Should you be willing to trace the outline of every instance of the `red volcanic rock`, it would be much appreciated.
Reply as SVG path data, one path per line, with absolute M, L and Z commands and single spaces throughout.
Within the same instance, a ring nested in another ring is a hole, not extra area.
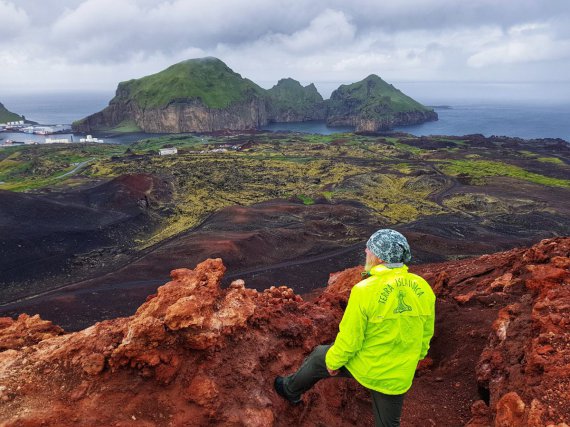
M 316 345 L 334 340 L 342 309 L 323 308 L 314 303 L 306 303 L 289 288 L 279 287 L 260 292 L 245 288 L 243 281 L 235 281 L 225 291 L 219 287 L 225 268 L 220 259 L 204 261 L 193 270 L 181 269 L 172 271 L 172 281 L 159 288 L 156 295 L 143 304 L 132 317 L 101 322 L 83 331 L 42 340 L 35 347 L 0 352 L 0 388 L 10 400 L 0 407 L 0 420 L 7 426 L 44 424 L 62 426 L 156 425 L 197 426 L 207 424 L 257 426 L 283 425 L 288 405 L 272 391 L 272 383 L 275 376 L 297 368 L 305 355 Z M 327 404 L 323 401 L 303 416 L 311 423 L 321 417 Z
M 315 345 L 333 342 L 351 287 L 361 279 L 362 266 L 331 275 L 328 287 L 311 301 L 305 301 L 288 287 L 272 287 L 261 292 L 245 288 L 243 281 L 234 281 L 227 290 L 219 287 L 225 269 L 220 259 L 209 259 L 193 269 L 172 270 L 172 280 L 160 288 L 130 317 L 100 322 L 80 332 L 67 334 L 37 317 L 21 316 L 18 320 L 0 319 L 0 338 L 5 350 L 0 352 L 0 426 L 194 426 L 213 425 L 236 426 L 372 426 L 373 421 L 368 392 L 351 379 L 324 380 L 303 396 L 304 404 L 293 407 L 275 394 L 272 387 L 274 376 L 292 373 Z M 418 376 L 405 403 L 402 425 L 539 426 L 569 422 L 570 304 L 569 268 L 570 238 L 546 240 L 529 249 L 520 249 L 472 259 L 416 267 L 412 270 L 427 278 L 439 293 L 438 320 L 444 316 L 444 325 L 438 322 L 430 356 L 418 366 Z M 470 380 L 488 394 L 487 403 L 476 395 L 459 399 Z M 481 323 L 476 315 L 457 317 L 461 313 L 484 313 L 489 323 Z M 473 319 L 467 328 L 455 319 Z M 14 338 L 32 336 L 31 341 L 18 341 Z M 462 366 L 462 357 L 473 361 Z M 464 341 L 457 345 L 446 338 Z M 479 348 L 467 342 L 481 342 Z M 478 366 L 473 367 L 482 350 Z
M 493 326 L 488 345 L 482 353 L 477 369 L 478 379 L 482 387 L 489 390 L 491 407 L 496 406 L 495 425 L 508 426 L 542 426 L 570 421 L 570 316 L 570 238 L 546 240 L 526 251 L 521 251 L 519 259 L 510 273 L 512 280 L 519 280 L 527 292 L 518 295 L 515 302 L 503 308 Z
M 17 350 L 25 346 L 31 346 L 45 339 L 57 336 L 63 334 L 63 329 L 58 326 L 54 325 L 49 321 L 42 320 L 39 315 L 29 316 L 25 314 L 21 314 L 16 320 L 8 317 L 4 317 L 0 318 L 0 351 L 11 349 Z
M 502 396 L 497 405 L 496 409 L 495 426 L 498 427 L 509 427 L 526 425 L 525 420 L 526 405 L 524 403 L 516 392 L 511 392 Z
M 352 287 L 362 279 L 362 274 L 364 271 L 364 267 L 358 266 L 343 271 L 331 274 L 329 278 L 328 285 L 321 297 L 321 301 L 329 303 L 334 306 L 340 303 L 346 303 L 350 294 Z

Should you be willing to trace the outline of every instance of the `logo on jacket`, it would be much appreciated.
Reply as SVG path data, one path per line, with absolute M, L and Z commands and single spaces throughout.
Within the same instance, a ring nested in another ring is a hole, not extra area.
M 402 290 L 400 290 L 398 294 L 398 304 L 395 310 L 394 309 L 394 314 L 400 314 L 407 311 L 412 311 L 412 307 L 410 306 L 405 302 L 406 292 Z

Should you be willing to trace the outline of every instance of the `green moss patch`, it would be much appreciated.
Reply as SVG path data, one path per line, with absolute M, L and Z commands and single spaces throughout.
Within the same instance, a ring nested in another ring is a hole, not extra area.
M 312 205 L 316 202 L 312 198 L 306 195 L 302 194 L 301 194 L 297 196 L 303 203 L 305 205 Z
M 442 171 L 455 176 L 462 175 L 466 175 L 472 178 L 475 183 L 485 183 L 484 178 L 495 176 L 507 176 L 542 185 L 567 188 L 570 187 L 570 180 L 561 179 L 549 177 L 528 171 L 520 167 L 503 162 L 480 160 L 454 160 L 441 164 Z

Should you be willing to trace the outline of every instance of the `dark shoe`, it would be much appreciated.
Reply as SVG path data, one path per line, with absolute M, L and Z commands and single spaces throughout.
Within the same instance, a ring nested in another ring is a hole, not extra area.
M 296 405 L 302 403 L 301 395 L 300 395 L 293 397 L 289 397 L 286 393 L 284 388 L 283 377 L 277 376 L 274 381 L 274 388 L 279 395 L 292 404 Z

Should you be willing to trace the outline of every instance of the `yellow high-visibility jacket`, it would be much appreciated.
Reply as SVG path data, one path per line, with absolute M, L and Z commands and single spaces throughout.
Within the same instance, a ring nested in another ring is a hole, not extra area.
M 435 310 L 435 296 L 429 284 L 421 277 L 408 272 L 407 266 L 389 268 L 384 265 L 379 265 L 372 268 L 370 272 L 371 276 L 355 285 L 351 291 L 347 306 L 339 327 L 339 332 L 332 347 L 327 352 L 325 361 L 328 368 L 332 370 L 345 366 L 359 383 L 366 387 L 386 394 L 395 395 L 405 393 L 411 386 L 418 361 L 426 356 L 434 330 Z

